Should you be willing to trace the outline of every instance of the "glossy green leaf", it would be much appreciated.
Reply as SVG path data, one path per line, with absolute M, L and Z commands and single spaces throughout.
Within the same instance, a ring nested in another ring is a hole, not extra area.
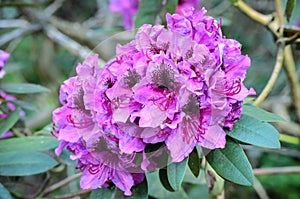
M 12 138 L 1 140 L 0 141 L 0 154 L 1 152 L 14 151 L 43 151 L 55 148 L 58 146 L 58 142 L 54 137 L 50 136 L 32 136 L 30 137 Z
M 296 0 L 287 0 L 285 12 L 285 15 L 287 18 L 288 23 L 290 20 L 290 16 L 291 18 L 294 9 Z
M 7 152 L 4 152 L 0 153 L 0 176 L 24 176 L 36 174 L 44 172 L 54 167 L 57 163 L 54 159 L 47 155 L 43 153 L 31 151 L 15 151 L 9 152 L 11 151 Z
M 124 197 L 127 199 L 148 199 L 148 187 L 147 180 L 145 177 L 144 181 L 138 184 L 133 187 L 132 186 L 131 192 L 132 190 L 132 195 L 130 196 Z
M 2 184 L 1 182 L 0 185 L 0 199 L 12 199 L 12 197 L 9 192 Z
M 51 91 L 49 89 L 40 85 L 28 83 L 4 83 L 0 85 L 0 89 L 4 91 L 9 93 L 22 94 L 27 94 L 36 93 L 47 92 Z
M 159 178 L 161 183 L 165 189 L 171 192 L 174 192 L 175 191 L 170 184 L 169 179 L 168 181 L 167 169 L 165 168 L 163 168 L 159 170 Z
M 242 114 L 245 115 L 247 115 L 255 118 L 263 122 L 279 122 L 286 121 L 283 118 L 278 115 L 268 112 L 260 108 L 250 104 L 246 104 L 244 105 L 243 106 L 243 110 Z
M 172 163 L 167 166 L 167 174 L 168 180 L 172 188 L 176 191 L 180 189 L 185 173 L 187 168 L 188 158 L 186 158 L 182 161 L 177 163 Z
M 14 124 L 19 120 L 20 114 L 19 116 L 20 110 L 20 108 L 18 108 L 12 112 L 4 119 L 0 121 L 0 136 L 4 133 L 5 133 L 14 126 Z
M 160 0 L 150 0 L 152 1 L 146 0 L 141 0 L 139 4 L 139 6 L 135 21 L 135 28 L 139 28 L 141 26 L 145 24 L 154 24 L 157 17 L 161 9 L 162 1 Z
M 207 156 L 206 154 L 206 159 L 214 170 L 222 177 L 227 180 L 238 184 L 243 185 L 249 186 L 253 185 L 254 178 L 251 166 L 243 150 L 239 145 L 239 144 L 232 140 L 227 138 L 227 140 L 225 148 L 212 150 Z
M 159 176 L 158 172 L 147 172 L 146 175 L 148 183 L 148 191 L 150 196 L 157 198 L 161 198 L 182 199 L 187 199 L 188 197 L 184 190 L 181 188 L 177 191 L 176 192 L 172 192 L 168 191 L 162 187 L 161 183 L 159 183 Z
M 269 148 L 280 148 L 279 136 L 281 135 L 279 133 L 271 124 L 262 122 L 254 118 L 247 115 L 242 115 L 242 116 L 238 122 L 236 123 L 231 131 L 226 131 L 229 136 L 234 138 L 242 142 L 262 147 Z
M 206 184 L 206 182 L 204 174 L 205 172 L 202 170 L 200 170 L 198 177 L 195 177 L 193 173 L 191 172 L 190 168 L 187 168 L 183 181 L 184 183 L 197 184 Z
M 93 190 L 90 195 L 89 198 L 92 199 L 101 199 L 99 198 L 108 199 L 113 199 L 114 197 L 114 195 L 115 189 L 103 188 L 99 188 L 94 190 Z
M 191 152 L 189 156 L 188 163 L 190 169 L 195 177 L 197 178 L 200 172 L 200 168 L 201 164 L 197 149 L 196 147 L 195 147 L 192 152 Z

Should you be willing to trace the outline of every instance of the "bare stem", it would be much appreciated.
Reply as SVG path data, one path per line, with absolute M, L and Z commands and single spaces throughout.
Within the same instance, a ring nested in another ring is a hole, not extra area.
M 283 64 L 284 50 L 284 44 L 280 43 L 278 47 L 276 62 L 271 76 L 266 86 L 265 86 L 263 90 L 256 100 L 255 99 L 254 105 L 258 106 L 258 105 L 262 103 L 270 92 L 274 85 L 276 81 L 281 70 Z
M 254 178 L 254 184 L 253 186 L 258 195 L 260 199 L 269 199 L 269 198 L 266 191 L 260 182 L 257 178 Z
M 299 122 L 300 122 L 300 91 L 298 78 L 296 70 L 295 62 L 293 56 L 293 54 L 291 46 L 287 46 L 284 51 L 284 63 L 285 69 L 290 85 L 291 90 L 291 94 L 294 104 L 297 117 Z
M 82 175 L 81 173 L 78 173 L 76 174 L 64 179 L 61 181 L 57 183 L 52 185 L 44 190 L 43 195 L 45 195 L 57 189 L 66 185 L 76 179 Z
M 285 174 L 300 173 L 300 166 L 292 166 L 288 167 L 281 167 L 267 168 L 263 168 L 253 169 L 253 172 L 255 176 L 264 175 L 281 174 Z
M 272 18 L 273 17 L 269 15 L 265 15 L 263 14 L 258 12 L 252 8 L 244 2 L 241 0 L 240 0 L 235 3 L 234 2 L 234 6 L 238 7 L 241 11 L 253 20 L 263 25 L 268 25 Z

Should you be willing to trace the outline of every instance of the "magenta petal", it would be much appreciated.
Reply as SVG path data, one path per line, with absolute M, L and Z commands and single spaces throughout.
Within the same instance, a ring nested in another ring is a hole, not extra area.
M 133 185 L 134 185 L 134 181 L 132 175 L 129 173 L 124 172 L 120 171 L 116 171 L 114 172 L 114 176 L 112 180 L 112 181 L 117 187 L 123 191 L 124 191 L 124 194 L 128 196 L 132 194 L 131 190 L 130 190 Z
M 151 103 L 149 103 L 140 111 L 140 115 L 139 126 L 142 127 L 153 127 L 153 128 L 157 127 L 162 124 L 167 117 L 164 111 L 162 111 L 155 105 Z
M 172 162 L 179 162 L 189 155 L 195 146 L 196 145 L 195 140 L 192 139 L 188 144 L 185 137 L 185 135 L 182 130 L 182 128 L 179 128 L 173 132 L 172 135 L 167 138 L 166 143 L 167 147 L 169 150 L 172 158 Z
M 201 136 L 202 139 L 197 143 L 201 145 L 201 146 L 208 149 L 223 148 L 225 147 L 226 139 L 226 134 L 222 128 L 218 125 L 212 125 L 214 126 L 209 126 L 204 135 Z

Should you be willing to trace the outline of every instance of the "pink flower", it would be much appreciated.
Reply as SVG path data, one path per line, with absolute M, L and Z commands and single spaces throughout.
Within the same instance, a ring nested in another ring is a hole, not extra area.
M 107 187 L 113 184 L 123 190 L 126 195 L 131 195 L 130 188 L 143 180 L 144 172 L 165 166 L 170 155 L 172 162 L 179 162 L 188 156 L 196 145 L 209 149 L 222 148 L 226 145 L 226 134 L 224 129 L 231 129 L 241 115 L 241 105 L 247 96 L 255 94 L 253 89 L 248 90 L 243 84 L 250 61 L 249 57 L 241 54 L 240 45 L 237 41 L 224 38 L 219 25 L 212 17 L 205 16 L 206 10 L 185 9 L 182 14 L 167 15 L 168 29 L 160 25 L 152 26 L 148 24 L 142 26 L 138 31 L 134 40 L 123 46 L 118 45 L 116 51 L 116 57 L 106 64 L 104 68 L 97 68 L 97 55 L 93 55 L 77 66 L 77 76 L 65 81 L 60 92 L 60 99 L 63 106 L 53 112 L 54 129 L 53 134 L 62 142 L 57 151 L 57 155 L 65 147 L 75 155 L 70 158 L 78 160 L 78 168 L 82 170 L 81 187 L 93 189 L 99 187 Z M 147 147 L 153 144 L 157 144 L 163 147 L 149 155 Z

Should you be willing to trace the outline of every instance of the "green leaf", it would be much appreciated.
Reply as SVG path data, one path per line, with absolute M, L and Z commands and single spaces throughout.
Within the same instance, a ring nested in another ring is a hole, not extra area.
M 206 154 L 206 159 L 214 170 L 222 177 L 227 180 L 238 184 L 243 185 L 249 186 L 253 185 L 254 178 L 251 166 L 242 148 L 234 141 L 228 138 L 227 140 L 225 148 L 212 150 L 207 156 Z
M 43 151 L 55 148 L 58 146 L 58 142 L 54 137 L 50 136 L 32 136 L 30 137 L 12 138 L 1 140 L 0 141 L 0 154 L 1 152 L 12 151 Z
M 226 131 L 227 135 L 240 141 L 250 144 L 262 147 L 271 148 L 280 148 L 279 136 L 281 135 L 279 133 L 271 124 L 262 122 L 254 118 L 247 115 L 242 115 L 242 116 L 239 121 L 235 124 L 232 130 L 233 131 Z
M 231 3 L 235 5 L 236 4 L 240 1 L 238 0 L 230 0 Z
M 148 187 L 147 180 L 145 177 L 144 181 L 138 184 L 133 187 L 132 186 L 131 192 L 132 190 L 132 194 L 131 196 L 127 196 L 124 198 L 133 199 L 148 199 Z
M 293 12 L 295 6 L 295 2 L 297 1 L 294 0 L 288 0 L 286 4 L 285 15 L 287 18 L 288 23 L 290 20 L 290 18 Z
M 11 152 L 5 152 L 0 153 L 0 176 L 24 176 L 36 174 L 44 172 L 54 167 L 57 163 L 54 159 L 47 155 L 39 152 L 29 151 L 13 151 Z
M 17 100 L 6 100 L 3 102 L 9 102 L 14 104 L 22 108 L 23 109 L 31 110 L 32 111 L 36 111 L 37 113 L 38 109 L 38 108 L 31 103 L 25 101 Z
M 147 172 L 146 175 L 148 183 L 148 189 L 149 195 L 150 195 L 156 198 L 161 198 L 161 199 L 165 198 L 178 199 L 187 199 L 188 197 L 184 190 L 181 187 L 178 191 L 174 192 L 170 192 L 163 188 L 159 182 L 159 176 L 158 172 Z
M 100 188 L 93 190 L 90 195 L 89 198 L 92 199 L 101 199 L 99 198 L 108 199 L 113 199 L 114 195 L 115 189 L 103 188 Z
M 9 192 L 2 184 L 1 182 L 0 185 L 0 199 L 12 199 L 12 197 Z
M 14 124 L 19 120 L 20 114 L 19 116 L 20 110 L 19 106 L 17 109 L 12 112 L 4 119 L 0 121 L 0 136 L 4 133 L 5 133 L 14 126 Z
M 197 148 L 195 147 L 192 152 L 191 152 L 189 156 L 188 163 L 190 169 L 195 177 L 197 178 L 200 172 L 200 167 L 201 163 L 200 161 L 201 159 L 199 158 Z
M 187 168 L 183 181 L 184 183 L 197 184 L 206 184 L 205 176 L 204 175 L 204 171 L 202 170 L 201 169 L 198 176 L 197 179 L 191 171 L 190 168 Z
M 265 122 L 279 122 L 286 121 L 283 118 L 278 115 L 268 112 L 260 108 L 250 104 L 247 104 L 243 105 L 243 110 L 242 114 L 245 115 L 247 115 L 255 118 L 260 121 Z
M 49 89 L 40 85 L 27 83 L 4 83 L 0 85 L 0 89 L 4 91 L 9 93 L 22 94 L 27 94 L 36 93 L 47 92 L 51 91 Z
M 161 183 L 165 189 L 171 192 L 174 192 L 175 191 L 170 184 L 169 179 L 168 181 L 167 169 L 165 168 L 163 168 L 159 170 L 159 178 Z
M 167 177 L 170 184 L 172 188 L 176 191 L 180 188 L 186 171 L 187 167 L 188 158 L 186 158 L 182 161 L 177 163 L 172 163 L 167 166 Z
M 135 28 L 138 28 L 145 24 L 154 24 L 157 16 L 161 10 L 162 1 L 160 0 L 154 0 L 148 1 L 150 0 L 141 0 L 139 4 L 139 6 L 135 21 Z
M 160 14 L 162 19 L 162 24 L 166 26 L 167 25 L 166 18 L 166 14 L 168 13 L 173 14 L 177 11 L 176 10 L 178 4 L 178 0 L 167 0 L 166 3 L 163 8 Z

